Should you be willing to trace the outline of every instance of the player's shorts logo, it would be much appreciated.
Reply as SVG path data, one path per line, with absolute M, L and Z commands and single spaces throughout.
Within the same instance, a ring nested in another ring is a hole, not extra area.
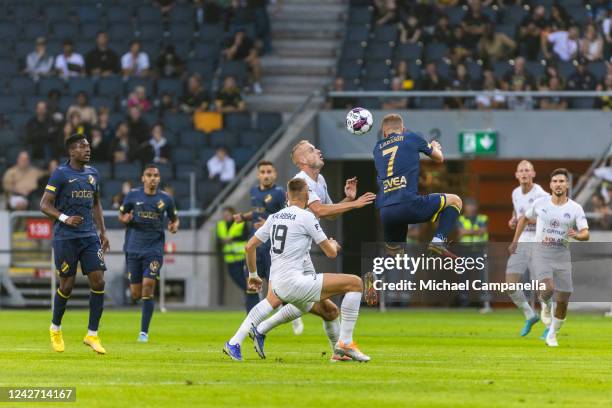
M 69 269 L 69 265 L 66 261 L 62 262 L 60 269 L 60 271 L 64 273 Z
M 91 175 L 89 175 L 88 178 L 88 182 L 93 186 L 95 186 L 95 178 Z
M 104 252 L 102 248 L 101 248 L 97 251 L 97 255 L 100 261 L 103 262 L 104 260 Z
M 149 268 L 150 269 L 152 273 L 156 273 L 160 267 L 160 263 L 157 261 L 155 260 L 150 263 Z
M 157 204 L 157 208 L 161 210 L 162 209 L 165 207 L 165 204 L 161 198 Z

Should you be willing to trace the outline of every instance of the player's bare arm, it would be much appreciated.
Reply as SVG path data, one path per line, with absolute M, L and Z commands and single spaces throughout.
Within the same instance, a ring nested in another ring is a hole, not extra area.
M 522 216 L 518 219 L 513 240 L 509 247 L 509 253 L 511 254 L 515 253 L 517 247 L 518 241 L 525 228 L 527 224 L 533 224 L 536 222 L 536 218 L 527 218 L 526 216 Z
M 41 200 L 40 205 L 40 209 L 44 214 L 53 219 L 59 219 L 62 214 L 57 210 L 54 206 L 55 195 L 47 191 L 45 191 Z M 74 216 L 70 216 L 63 222 L 67 225 L 73 227 L 77 227 L 83 223 L 83 217 L 76 215 Z
M 256 275 L 257 270 L 256 255 L 256 248 L 263 243 L 256 237 L 254 236 L 249 239 L 245 248 L 246 254 L 247 267 L 249 272 L 249 275 L 247 279 L 247 286 L 249 289 L 253 289 L 260 292 L 262 285 L 262 279 Z
M 99 194 L 97 192 L 94 196 L 93 211 L 93 215 L 94 221 L 100 232 L 99 236 L 100 238 L 100 242 L 104 251 L 107 252 L 110 250 L 110 245 L 109 241 L 106 236 L 106 230 L 105 226 L 102 206 L 99 198 Z
M 168 231 L 174 234 L 178 231 L 180 224 L 179 218 L 177 217 L 175 218 L 170 220 L 168 224 Z
M 442 152 L 442 148 L 440 143 L 438 141 L 434 140 L 429 143 L 430 144 L 432 148 L 432 152 L 430 156 L 429 157 L 434 161 L 438 163 L 442 163 L 444 160 L 444 156 Z
M 126 225 L 128 225 L 133 219 L 133 213 L 131 212 L 124 213 L 120 212 L 118 216 L 119 221 L 123 224 Z
M 318 218 L 330 218 L 355 209 L 361 208 L 374 202 L 376 195 L 370 192 L 367 192 L 355 200 L 342 202 L 333 204 L 323 204 L 319 201 L 312 202 L 308 207 L 315 215 Z
M 327 257 L 331 259 L 335 259 L 339 252 L 341 248 L 339 244 L 332 238 L 328 238 L 330 239 L 325 240 L 319 244 L 320 247 Z
M 513 230 L 516 228 L 517 222 L 516 214 L 513 209 L 512 216 L 508 221 L 508 225 L 511 230 Z
M 578 232 L 571 228 L 570 228 L 568 232 L 568 236 L 578 241 L 588 241 L 590 238 L 590 233 L 588 228 L 584 228 L 579 231 Z

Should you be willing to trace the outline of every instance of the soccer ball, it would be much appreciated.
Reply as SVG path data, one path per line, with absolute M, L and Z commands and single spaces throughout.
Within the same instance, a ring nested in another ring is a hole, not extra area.
M 373 123 L 373 118 L 371 113 L 366 108 L 356 107 L 347 113 L 346 118 L 346 126 L 347 130 L 353 134 L 357 135 L 361 135 L 365 134 L 371 130 Z

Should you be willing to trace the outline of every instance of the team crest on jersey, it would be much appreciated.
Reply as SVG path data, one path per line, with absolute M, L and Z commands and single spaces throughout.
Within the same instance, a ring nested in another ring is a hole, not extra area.
M 162 209 L 165 207 L 165 204 L 161 198 L 157 204 L 157 208 L 161 210 Z
M 564 213 L 564 218 L 570 219 L 571 217 L 569 213 Z
M 550 224 L 552 228 L 558 228 L 560 226 L 560 222 L 556 219 L 552 219 Z
M 272 201 L 272 196 L 271 194 L 267 194 L 264 198 L 264 201 L 266 204 Z
M 529 203 L 533 203 L 534 199 L 532 198 L 530 198 L 529 201 Z
M 156 273 L 159 269 L 160 267 L 160 263 L 157 261 L 155 260 L 150 263 L 149 268 L 150 269 L 152 273 Z
M 88 182 L 93 186 L 95 186 L 95 177 L 94 179 L 93 175 L 89 175 L 88 178 Z

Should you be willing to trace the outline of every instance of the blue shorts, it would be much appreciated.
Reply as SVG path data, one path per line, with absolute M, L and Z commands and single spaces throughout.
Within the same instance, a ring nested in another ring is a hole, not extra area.
M 96 271 L 105 271 L 104 252 L 101 247 L 100 239 L 96 236 L 89 237 L 63 240 L 54 240 L 53 245 L 55 266 L 60 277 L 65 278 L 76 275 L 77 265 L 80 262 L 82 273 L 86 275 L 91 272 Z
M 126 262 L 128 274 L 128 278 L 131 284 L 137 284 L 142 283 L 144 277 L 145 278 L 159 280 L 159 276 L 160 270 L 163 264 L 163 254 L 155 253 L 126 253 Z
M 443 194 L 433 194 L 417 196 L 404 202 L 380 208 L 380 215 L 383 227 L 384 237 L 384 242 L 406 242 L 406 237 L 409 224 L 417 224 L 429 221 L 436 221 L 440 212 L 444 207 L 446 202 L 446 196 Z
M 258 275 L 263 279 L 269 280 L 269 278 L 271 263 L 270 247 L 267 245 L 261 245 L 256 250 L 256 264 Z

